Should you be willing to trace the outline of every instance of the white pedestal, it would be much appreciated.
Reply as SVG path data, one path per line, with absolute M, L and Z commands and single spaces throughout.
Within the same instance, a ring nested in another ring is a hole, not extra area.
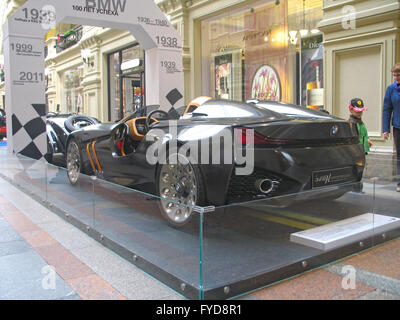
M 389 231 L 400 227 L 400 219 L 395 217 L 379 215 L 377 214 L 367 213 L 362 215 L 347 219 L 332 223 L 322 226 L 291 234 L 290 239 L 293 242 L 318 249 L 326 251 L 347 245 L 374 235 Z

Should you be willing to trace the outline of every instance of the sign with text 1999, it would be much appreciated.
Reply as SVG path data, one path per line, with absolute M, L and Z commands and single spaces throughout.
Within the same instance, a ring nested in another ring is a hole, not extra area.
M 10 46 L 12 51 L 21 52 L 32 52 L 33 50 L 33 46 L 31 44 L 19 43 L 11 43 Z

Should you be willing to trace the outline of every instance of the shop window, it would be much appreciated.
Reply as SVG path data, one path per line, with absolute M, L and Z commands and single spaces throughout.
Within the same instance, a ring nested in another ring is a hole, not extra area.
M 283 0 L 279 2 L 272 1 L 261 1 L 235 9 L 201 22 L 202 42 L 202 94 L 216 98 L 242 100 L 254 99 L 280 101 L 305 105 L 317 108 L 323 107 L 323 58 L 322 35 L 317 28 L 317 24 L 322 18 L 322 0 Z
M 120 113 L 120 84 L 119 86 L 120 80 L 120 57 L 119 53 L 115 53 L 108 56 L 109 64 L 109 116 L 111 121 L 113 122 L 123 117 Z
M 61 106 L 61 111 L 68 113 L 78 113 L 83 114 L 85 113 L 85 109 L 83 97 L 83 86 L 82 88 L 81 83 L 83 72 L 83 66 L 79 66 L 68 70 L 63 73 L 63 90 L 62 96 L 63 102 Z
M 109 121 L 114 122 L 133 112 L 145 104 L 144 87 L 144 51 L 139 45 L 135 45 L 115 52 L 108 55 L 109 85 Z

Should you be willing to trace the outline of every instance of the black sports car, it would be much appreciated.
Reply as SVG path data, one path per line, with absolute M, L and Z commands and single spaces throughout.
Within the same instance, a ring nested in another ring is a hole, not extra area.
M 365 152 L 359 142 L 357 129 L 348 122 L 325 113 L 294 105 L 264 101 L 239 102 L 227 100 L 217 100 L 201 97 L 191 102 L 185 109 L 183 115 L 157 110 L 140 112 L 129 116 L 116 123 L 94 123 L 70 132 L 59 149 L 66 150 L 67 169 L 70 183 L 77 184 L 80 173 L 99 176 L 104 179 L 155 194 L 160 197 L 159 205 L 162 214 L 171 225 L 182 226 L 191 219 L 194 206 L 221 205 L 313 190 L 311 197 L 336 198 L 351 190 L 352 183 L 361 183 L 365 162 Z M 52 135 L 65 134 L 65 129 L 48 130 Z M 62 127 L 66 117 L 51 120 Z
M 60 154 L 65 157 L 66 151 L 66 147 L 67 139 L 70 133 L 85 126 L 101 123 L 95 118 L 83 115 L 73 114 L 49 113 L 46 116 L 46 132 L 47 134 L 48 152 L 45 156 L 46 160 L 51 163 L 55 154 Z

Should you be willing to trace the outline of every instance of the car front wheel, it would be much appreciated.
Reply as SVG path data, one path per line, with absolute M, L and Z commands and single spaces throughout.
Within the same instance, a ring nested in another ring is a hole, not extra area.
M 193 164 L 184 156 L 178 153 L 174 153 L 169 155 L 165 164 L 160 164 L 157 176 L 157 190 L 160 197 L 159 206 L 162 214 L 169 224 L 176 227 L 180 227 L 185 225 L 192 219 L 195 205 L 203 205 L 204 199 L 204 192 L 201 174 L 197 166 Z
M 74 140 L 73 140 L 68 144 L 67 149 L 67 159 L 66 157 L 67 167 L 68 177 L 71 184 L 75 185 L 78 181 L 82 166 L 82 160 L 80 151 L 78 143 Z

